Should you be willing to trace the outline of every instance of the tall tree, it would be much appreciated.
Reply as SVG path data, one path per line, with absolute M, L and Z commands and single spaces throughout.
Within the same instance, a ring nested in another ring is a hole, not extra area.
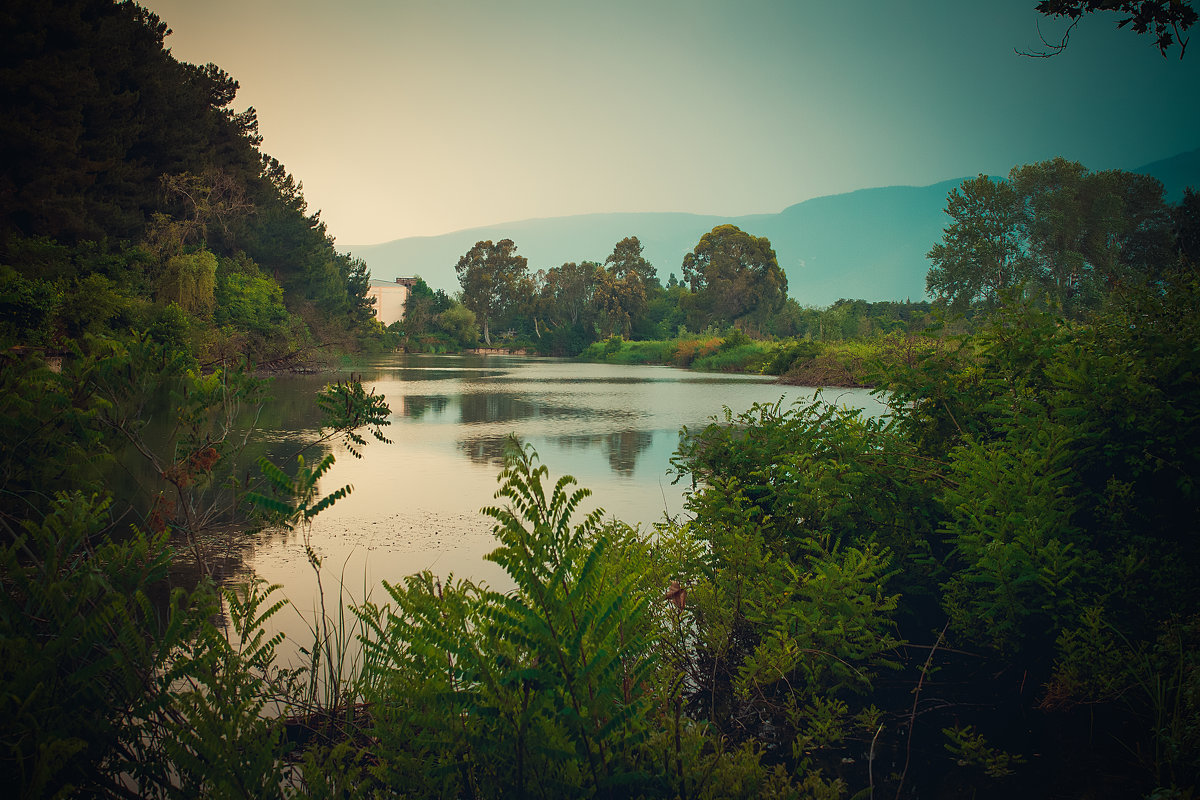
M 982 174 L 976 178 L 968 180 L 949 194 L 945 211 L 952 221 L 944 230 L 943 242 L 934 245 L 927 255 L 933 265 L 927 275 L 927 290 L 933 297 L 960 311 L 975 301 L 993 306 L 1001 292 L 1027 277 L 1028 260 L 1023 249 L 1019 226 L 1020 208 L 1016 192 L 1005 180 L 996 181 Z
M 605 317 L 606 333 L 620 332 L 629 339 L 633 327 L 646 313 L 648 305 L 648 290 L 657 279 L 655 269 L 644 257 L 641 243 L 637 237 L 627 237 L 616 244 L 613 251 L 605 261 L 605 268 L 597 276 L 597 305 Z
M 87 242 L 141 243 L 157 257 L 139 268 L 134 280 L 118 284 L 147 298 L 149 287 L 175 286 L 161 296 L 189 296 L 194 260 L 170 261 L 205 249 L 219 260 L 245 254 L 284 288 L 290 308 L 318 314 L 335 329 L 360 327 L 369 319 L 365 264 L 338 254 L 318 215 L 307 213 L 300 186 L 277 161 L 261 153 L 255 109 L 234 110 L 238 82 L 214 64 L 194 65 L 175 60 L 164 42 L 171 31 L 156 15 L 133 2 L 107 0 L 9 0 L 0 17 L 0 205 L 0 259 L 19 271 L 33 271 L 37 265 L 21 261 L 22 241 L 35 239 L 77 248 Z M 90 269 L 82 265 L 67 279 L 85 280 Z M 197 308 L 209 307 L 202 284 Z
M 1163 198 L 1163 187 L 1156 179 L 1117 170 L 1090 173 L 1082 164 L 1059 159 L 1012 168 L 1007 181 L 978 176 L 949 193 L 946 211 L 953 221 L 944 231 L 943 240 L 927 253 L 932 265 L 926 280 L 929 292 L 939 301 L 960 309 L 974 302 L 993 306 L 1001 291 L 1020 284 L 1042 292 L 1069 315 L 1077 316 L 1094 307 L 1119 284 L 1152 279 L 1173 251 L 1172 216 Z
M 580 263 L 568 262 L 546 271 L 540 290 L 546 309 L 547 321 L 556 326 L 566 324 L 577 326 L 591 323 L 590 315 L 594 307 L 593 303 L 596 275 L 601 266 L 595 262 L 585 261 Z
M 489 240 L 479 241 L 457 262 L 456 270 L 462 289 L 462 304 L 473 311 L 482 327 L 485 344 L 491 346 L 490 327 L 492 322 L 502 317 L 516 302 L 518 290 L 527 274 L 527 259 L 516 254 L 516 246 L 512 240 L 504 239 L 494 243 Z
M 767 238 L 753 236 L 730 224 L 716 226 L 703 236 L 693 251 L 685 256 L 682 266 L 684 278 L 693 293 L 690 297 L 689 324 L 699 328 L 712 324 L 760 328 L 767 318 L 784 305 L 787 295 L 787 279 Z
M 1142 279 L 1169 250 L 1171 222 L 1161 183 L 1155 179 L 1122 171 L 1089 172 L 1081 163 L 1058 159 L 1017 167 L 1010 171 L 1009 180 L 1022 205 L 1020 227 L 1033 263 L 1033 275 L 1043 288 L 1068 314 L 1075 316 L 1093 306 L 1119 283 Z

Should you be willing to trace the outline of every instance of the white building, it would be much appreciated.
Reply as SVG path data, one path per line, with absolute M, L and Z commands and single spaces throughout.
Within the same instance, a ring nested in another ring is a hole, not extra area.
M 375 299 L 374 310 L 375 316 L 384 327 L 403 319 L 405 304 L 412 288 L 416 284 L 417 278 L 399 277 L 393 282 L 371 279 L 367 296 Z

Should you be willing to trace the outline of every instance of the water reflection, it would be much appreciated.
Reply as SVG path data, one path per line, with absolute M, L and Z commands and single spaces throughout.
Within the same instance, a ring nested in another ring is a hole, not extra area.
M 444 395 L 422 395 L 410 394 L 399 398 L 399 407 L 390 397 L 388 400 L 393 411 L 398 410 L 404 417 L 419 420 L 428 412 L 438 415 L 442 414 L 449 405 L 449 398 Z
M 309 541 L 324 565 L 326 592 L 342 583 L 351 598 L 379 597 L 379 580 L 397 581 L 420 570 L 482 581 L 501 591 L 512 586 L 506 573 L 482 557 L 496 547 L 491 520 L 478 510 L 496 503 L 497 478 L 510 434 L 536 448 L 552 483 L 566 473 L 594 493 L 578 508 L 579 515 L 601 507 L 607 515 L 641 526 L 683 514 L 685 482 L 673 483 L 668 464 L 679 443 L 679 427 L 701 428 L 728 405 L 738 414 L 757 402 L 796 401 L 812 396 L 813 389 L 780 386 L 760 377 L 696 374 L 671 368 L 583 364 L 551 359 L 465 356 L 388 356 L 352 366 L 369 391 L 384 395 L 393 413 L 386 434 L 393 444 L 370 441 L 360 459 L 352 458 L 338 442 L 332 446 L 337 462 L 322 484 L 325 492 L 350 484 L 354 492 L 317 517 Z M 243 541 L 241 555 L 255 575 L 283 585 L 294 609 L 272 619 L 290 634 L 285 648 L 311 640 L 307 623 L 288 614 L 314 612 L 317 583 L 299 535 L 262 535 Z M 281 427 L 273 437 L 276 447 L 293 440 L 312 441 L 317 423 L 314 394 L 338 375 L 279 379 L 272 388 L 277 402 L 265 411 Z M 840 392 L 828 398 L 877 413 L 883 407 L 864 391 Z M 232 560 L 220 564 L 232 573 L 239 566 Z
M 459 395 L 460 421 L 465 424 L 488 423 L 520 420 L 538 416 L 539 410 L 536 404 L 512 394 L 469 393 Z
M 604 434 L 578 435 L 569 435 L 557 437 L 554 441 L 562 449 L 600 447 L 605 454 L 614 473 L 624 477 L 632 477 L 635 472 L 638 455 L 650 448 L 654 440 L 653 432 L 638 430 L 623 430 Z
M 474 464 L 488 466 L 493 466 L 498 469 L 503 467 L 507 444 L 511 437 L 507 436 L 479 436 L 461 440 L 456 443 L 458 450 Z

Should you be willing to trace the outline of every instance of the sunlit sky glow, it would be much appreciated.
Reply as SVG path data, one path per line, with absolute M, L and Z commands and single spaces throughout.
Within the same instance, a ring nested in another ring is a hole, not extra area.
M 1039 47 L 1038 24 L 1049 40 L 1066 27 L 1035 14 L 1033 0 L 888 0 L 792 1 L 590 0 L 141 0 L 173 29 L 166 42 L 179 60 L 220 65 L 241 83 L 235 109 L 257 108 L 264 148 L 302 181 L 311 211 L 318 209 L 339 245 L 367 244 L 521 219 L 611 211 L 676 211 L 728 215 L 773 212 L 808 198 L 873 186 L 918 185 L 979 173 L 1004 174 L 1014 165 L 1063 155 L 1093 168 L 1133 167 L 1200 147 L 1200 43 L 1182 60 L 1161 57 L 1146 38 L 1116 30 L 1111 16 L 1083 20 L 1064 54 L 1048 59 L 1024 58 L 1013 50 Z

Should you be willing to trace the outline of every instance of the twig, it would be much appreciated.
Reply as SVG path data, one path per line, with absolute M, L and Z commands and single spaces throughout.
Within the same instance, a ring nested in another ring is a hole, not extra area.
M 917 706 L 924 681 L 929 669 L 934 655 L 944 636 L 949 625 L 948 619 L 931 650 L 921 671 L 921 675 L 914 693 L 914 700 L 910 716 L 905 764 L 899 780 L 896 797 L 899 800 L 905 780 L 911 757 L 911 745 L 916 716 Z
M 1037 24 L 1038 35 L 1047 50 L 1039 52 L 1020 50 L 1014 48 L 1014 52 L 1022 56 L 1033 58 L 1050 58 L 1061 53 L 1067 48 L 1069 41 L 1069 37 L 1074 29 L 1080 21 L 1077 17 L 1066 30 L 1058 44 L 1052 44 L 1045 37 L 1040 28 L 1040 23 Z
M 875 757 L 875 748 L 877 739 L 883 727 L 883 723 L 880 723 L 875 734 L 872 739 L 870 749 L 868 755 L 868 769 L 870 796 L 873 800 L 874 796 L 873 765 Z

